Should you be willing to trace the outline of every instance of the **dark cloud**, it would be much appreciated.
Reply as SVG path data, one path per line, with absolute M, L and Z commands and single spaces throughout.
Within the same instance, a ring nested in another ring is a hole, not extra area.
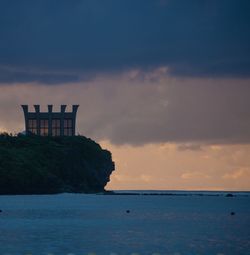
M 38 82 L 38 84 L 41 80 L 43 83 L 50 84 L 55 84 L 71 82 L 75 82 L 79 81 L 79 76 L 76 74 L 58 73 L 48 72 L 29 70 L 31 69 L 23 70 L 21 69 L 23 68 L 15 68 L 1 67 L 0 65 L 0 82 L 5 83 L 19 83 L 34 82 Z
M 108 0 L 104 1 L 98 0 L 0 0 L 0 65 L 5 68 L 0 68 L 0 82 L 37 81 L 44 83 L 58 83 L 78 80 L 90 73 L 101 72 L 111 72 L 138 67 L 144 69 L 153 68 L 161 66 L 168 66 L 170 73 L 177 76 L 222 77 L 250 77 L 250 35 L 249 31 L 250 19 L 250 4 L 248 0 L 225 0 L 219 1 L 211 0 L 173 1 L 130 0 L 124 1 Z M 6 71 L 6 67 L 15 68 L 15 72 Z

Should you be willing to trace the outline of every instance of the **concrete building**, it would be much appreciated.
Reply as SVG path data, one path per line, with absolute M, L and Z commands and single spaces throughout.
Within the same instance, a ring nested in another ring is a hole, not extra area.
M 61 105 L 61 112 L 53 112 L 53 105 L 48 105 L 48 112 L 40 112 L 40 105 L 34 105 L 35 112 L 29 112 L 28 105 L 21 105 L 24 113 L 25 123 L 25 128 L 26 134 L 34 134 L 42 136 L 74 136 L 76 127 L 76 115 L 79 105 L 72 105 L 72 112 L 66 112 L 66 105 Z

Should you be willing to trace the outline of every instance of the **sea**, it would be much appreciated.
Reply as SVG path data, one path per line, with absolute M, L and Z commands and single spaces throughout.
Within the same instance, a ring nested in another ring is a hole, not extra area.
M 67 193 L 52 195 L 28 195 L 0 196 L 0 255 L 87 255 L 204 255 L 250 255 L 250 192 L 244 192 L 164 191 L 116 191 L 115 194 L 71 194 Z

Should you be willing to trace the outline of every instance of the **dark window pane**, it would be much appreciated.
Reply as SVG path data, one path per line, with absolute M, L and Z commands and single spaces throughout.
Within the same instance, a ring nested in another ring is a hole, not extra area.
M 41 119 L 40 122 L 40 127 L 43 128 L 48 128 L 48 119 Z
M 48 128 L 41 128 L 40 133 L 41 136 L 48 136 Z
M 28 128 L 36 128 L 37 126 L 37 120 L 35 119 L 29 119 L 28 122 Z
M 52 129 L 52 136 L 56 136 L 55 129 Z
M 60 119 L 52 119 L 52 128 L 60 128 Z
M 68 126 L 68 122 L 66 118 L 64 121 L 64 128 L 67 128 Z
M 37 134 L 37 129 L 35 128 L 36 129 L 32 128 L 29 128 L 28 131 L 34 134 Z
M 71 128 L 72 128 L 72 119 L 68 119 L 68 127 Z
M 52 131 L 52 136 L 60 136 L 60 128 L 53 128 Z
M 72 126 L 72 119 L 64 119 L 64 128 L 71 128 Z

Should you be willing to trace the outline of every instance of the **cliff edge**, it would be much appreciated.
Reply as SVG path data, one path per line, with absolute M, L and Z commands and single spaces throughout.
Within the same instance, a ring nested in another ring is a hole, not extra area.
M 88 193 L 103 192 L 111 174 L 114 169 L 114 163 L 110 152 L 101 148 L 96 142 L 83 136 L 61 137 L 50 137 L 28 136 L 21 135 L 17 136 L 10 136 L 6 134 L 0 134 L 0 194 L 48 194 L 66 192 Z

